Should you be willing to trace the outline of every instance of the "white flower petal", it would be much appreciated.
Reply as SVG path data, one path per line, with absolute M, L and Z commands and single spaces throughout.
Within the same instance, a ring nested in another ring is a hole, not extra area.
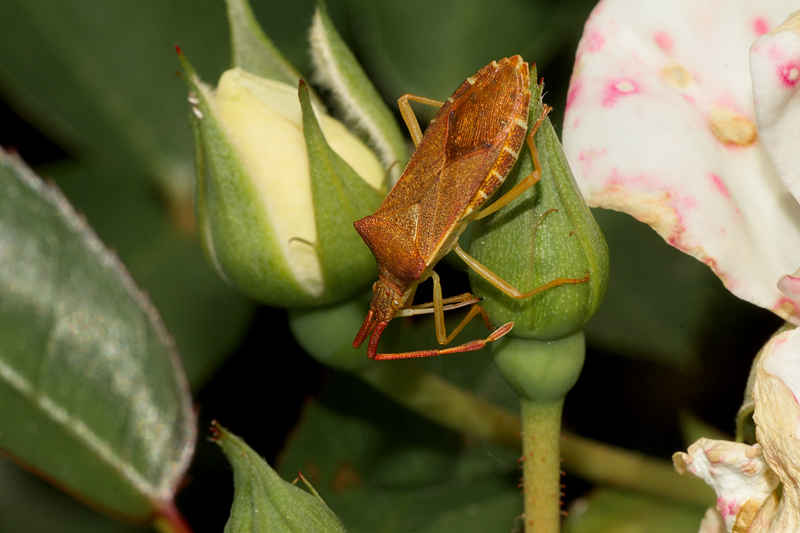
M 687 453 L 677 453 L 672 457 L 678 472 L 695 476 L 706 482 L 717 494 L 717 509 L 723 518 L 728 531 L 766 531 L 777 506 L 777 496 L 774 492 L 778 484 L 778 479 L 770 469 L 764 458 L 759 443 L 752 446 L 739 443 L 706 439 L 702 438 L 690 446 Z
M 656 0 L 646 3 L 627 0 L 605 0 L 599 3 L 588 22 L 579 48 L 570 89 L 564 127 L 564 147 L 586 199 L 592 205 L 625 211 L 654 227 L 669 243 L 709 265 L 735 295 L 777 312 L 780 316 L 800 324 L 800 303 L 787 298 L 775 286 L 776 279 L 800 266 L 800 207 L 775 172 L 757 137 L 748 62 L 749 44 L 783 20 L 797 2 L 728 0 L 724 1 Z
M 257 77 L 240 69 L 231 69 L 222 75 L 216 91 L 217 103 L 220 114 L 228 128 L 229 132 L 252 176 L 260 177 L 253 180 L 273 226 L 280 246 L 296 279 L 315 296 L 321 295 L 324 289 L 320 262 L 314 248 L 304 243 L 316 243 L 316 229 L 311 191 L 308 160 L 301 122 L 300 105 L 294 88 L 285 84 Z

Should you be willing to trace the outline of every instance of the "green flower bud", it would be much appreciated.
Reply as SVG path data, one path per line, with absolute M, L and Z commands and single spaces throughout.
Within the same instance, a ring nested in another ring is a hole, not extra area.
M 223 73 L 216 91 L 203 84 L 185 58 L 180 55 L 190 93 L 197 160 L 196 209 L 200 231 L 209 260 L 224 280 L 261 302 L 279 307 L 302 307 L 338 301 L 351 296 L 369 285 L 375 276 L 374 258 L 352 228 L 352 221 L 371 213 L 380 204 L 385 173 L 376 156 L 340 123 L 329 116 L 310 99 L 304 83 L 300 83 L 299 100 L 297 89 L 280 82 L 261 78 L 237 68 Z
M 261 457 L 239 438 L 214 422 L 212 426 L 213 440 L 218 444 L 233 467 L 234 483 L 234 500 L 225 532 L 265 531 L 280 533 L 319 532 L 344 533 L 345 530 L 338 518 L 313 489 L 308 484 L 309 492 L 283 480 Z
M 470 255 L 523 293 L 559 278 L 580 279 L 589 276 L 588 282 L 559 285 L 522 300 L 514 299 L 504 294 L 474 272 L 470 272 L 470 281 L 475 294 L 484 298 L 482 304 L 495 324 L 515 322 L 511 336 L 542 340 L 559 339 L 579 330 L 596 312 L 605 293 L 608 281 L 608 250 L 606 242 L 579 190 L 550 121 L 546 119 L 534 137 L 542 170 L 539 182 L 499 211 L 475 223 L 470 246 Z M 502 189 L 495 194 L 498 198 L 533 170 L 532 158 L 526 143 L 517 165 L 509 175 Z M 542 113 L 541 87 L 533 87 L 528 128 L 533 126 Z M 533 71 L 530 79 L 537 79 Z

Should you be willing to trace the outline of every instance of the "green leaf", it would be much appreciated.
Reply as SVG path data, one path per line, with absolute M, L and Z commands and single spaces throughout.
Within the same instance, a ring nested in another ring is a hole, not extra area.
M 192 187 L 192 152 L 185 88 L 176 75 L 175 43 L 199 55 L 198 65 L 203 72 L 220 73 L 229 57 L 223 5 L 216 3 L 198 5 L 188 0 L 110 6 L 93 0 L 12 0 L 3 4 L 3 15 L 0 19 L 0 85 L 4 96 L 19 114 L 80 160 L 38 170 L 40 174 L 54 178 L 77 211 L 85 215 L 102 240 L 118 253 L 136 281 L 153 299 L 183 355 L 192 386 L 199 388 L 239 339 L 252 314 L 253 303 L 218 280 L 208 268 L 193 234 L 191 201 Z
M 310 37 L 312 61 L 314 66 L 316 79 L 320 84 L 331 92 L 344 121 L 357 130 L 363 132 L 380 157 L 385 167 L 388 168 L 397 163 L 404 164 L 408 157 L 404 138 L 389 108 L 338 33 L 328 15 L 324 2 L 320 0 L 313 20 Z M 390 171 L 397 176 L 402 169 L 396 165 Z
M 394 99 L 407 92 L 442 100 L 448 97 L 469 73 L 473 73 L 491 61 L 518 54 L 543 69 L 561 52 L 567 55 L 569 68 L 587 16 L 596 3 L 592 0 L 576 0 L 568 2 L 551 2 L 519 0 L 497 0 L 490 2 L 482 0 L 413 0 L 377 3 L 369 0 L 349 0 L 350 13 L 355 14 L 355 51 L 379 88 L 389 97 Z M 566 83 L 562 90 L 566 95 Z
M 71 531 L 83 533 L 152 533 L 152 528 L 125 524 L 97 512 L 45 482 L 24 471 L 7 459 L 0 459 L 0 531 L 18 533 L 36 533 L 62 531 Z
M 590 497 L 573 507 L 564 525 L 564 533 L 625 533 L 645 531 L 649 533 L 697 533 L 705 509 L 656 499 L 627 492 L 605 489 L 594 492 Z
M 351 532 L 375 533 L 423 532 L 438 533 L 477 531 L 483 533 L 512 531 L 522 508 L 522 500 L 517 485 L 519 477 L 518 453 L 478 439 L 466 439 L 461 435 L 420 418 L 391 402 L 351 376 L 336 373 L 328 383 L 321 399 L 308 405 L 301 423 L 284 451 L 280 472 L 287 476 L 301 470 Z M 488 358 L 463 354 L 477 363 L 487 362 Z
M 193 390 L 198 391 L 234 348 L 250 323 L 255 307 L 253 301 L 225 284 L 208 264 L 194 233 L 176 225 L 174 216 L 165 210 L 159 197 L 153 195 L 152 190 L 134 178 L 121 175 L 125 170 L 93 165 L 59 164 L 45 168 L 44 173 L 55 180 L 77 211 L 84 215 L 103 242 L 113 247 L 139 286 L 144 288 L 157 308 L 180 353 Z M 188 200 L 181 208 L 191 216 L 192 205 Z M 113 175 L 120 179 L 108 179 Z
M 111 512 L 141 521 L 170 507 L 175 490 L 192 455 L 196 430 L 190 395 L 180 360 L 155 309 L 137 288 L 119 261 L 107 250 L 56 189 L 45 185 L 19 162 L 2 153 L 0 163 L 0 294 L 0 401 L 4 411 L 0 429 L 0 448 L 85 500 Z
M 187 165 L 191 147 L 191 138 L 186 118 L 184 89 L 174 76 L 175 66 L 174 45 L 178 44 L 202 58 L 201 71 L 218 75 L 228 56 L 223 6 L 217 3 L 197 3 L 190 0 L 176 0 L 165 2 L 109 4 L 92 0 L 11 0 L 3 3 L 3 15 L 0 19 L 0 82 L 14 107 L 63 147 L 83 158 L 115 159 L 118 165 L 135 168 L 134 177 L 152 179 L 167 187 L 190 187 L 192 170 Z
M 253 12 L 247 0 L 226 0 L 231 34 L 232 56 L 232 66 L 237 67 L 264 78 L 282 82 L 294 86 L 301 77 L 299 73 L 285 58 L 263 31 L 255 17 Z
M 284 480 L 255 452 L 239 438 L 218 425 L 214 423 L 215 440 L 233 466 L 235 491 L 233 504 L 230 517 L 225 529 L 226 533 L 268 532 L 281 533 L 318 532 L 345 532 L 344 528 L 333 512 L 317 494 L 311 494 Z

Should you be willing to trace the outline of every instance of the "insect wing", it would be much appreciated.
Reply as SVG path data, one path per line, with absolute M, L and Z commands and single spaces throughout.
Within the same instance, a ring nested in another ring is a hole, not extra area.
M 500 185 L 513 166 L 524 140 L 530 96 L 528 66 L 516 56 L 487 66 L 463 83 L 432 120 L 401 178 L 374 215 L 392 220 L 407 238 L 415 242 L 419 256 L 427 261 L 433 257 L 449 233 L 462 218 L 479 207 Z

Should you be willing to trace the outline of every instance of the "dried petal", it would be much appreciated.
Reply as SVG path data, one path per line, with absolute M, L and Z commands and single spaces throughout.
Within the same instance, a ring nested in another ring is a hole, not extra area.
M 788 532 L 800 531 L 800 440 L 797 435 L 800 430 L 800 406 L 797 399 L 800 395 L 800 330 L 794 329 L 774 337 L 765 347 L 758 367 L 753 393 L 755 403 L 754 420 L 756 424 L 756 434 L 767 462 L 783 483 L 783 499 L 771 531 Z
M 680 452 L 672 455 L 676 470 L 681 474 L 694 476 L 703 480 L 717 492 L 717 509 L 723 518 L 728 531 L 767 531 L 778 504 L 778 498 L 775 492 L 779 481 L 766 462 L 759 444 L 751 445 L 702 438 L 689 447 L 688 453 Z
M 714 508 L 708 508 L 701 522 L 701 526 L 697 533 L 726 533 L 725 523 L 718 511 Z

